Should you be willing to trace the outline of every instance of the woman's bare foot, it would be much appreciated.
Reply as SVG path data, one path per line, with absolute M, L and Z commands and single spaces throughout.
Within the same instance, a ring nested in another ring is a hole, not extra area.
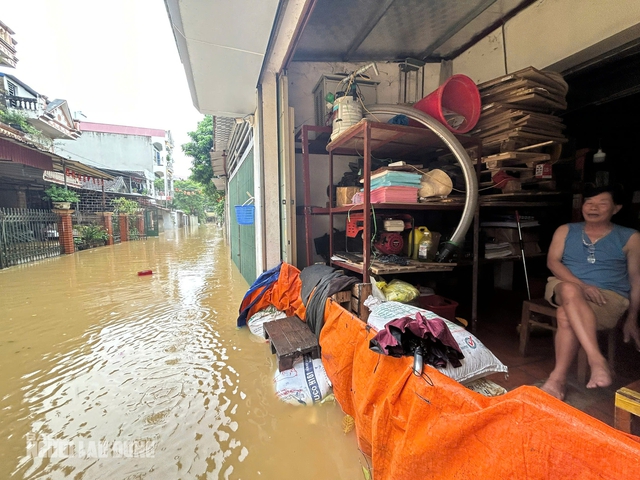
M 565 381 L 556 380 L 551 377 L 539 388 L 547 393 L 560 400 L 563 401 L 565 397 L 566 385 Z
M 606 387 L 612 384 L 612 377 L 608 365 L 605 361 L 591 367 L 591 376 L 589 381 L 586 386 L 586 387 L 591 389 L 599 387 Z

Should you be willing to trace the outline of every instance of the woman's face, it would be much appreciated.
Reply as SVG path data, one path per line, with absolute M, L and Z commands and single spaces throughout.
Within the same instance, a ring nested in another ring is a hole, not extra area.
M 621 206 L 615 205 L 611 193 L 605 192 L 588 198 L 584 201 L 582 208 L 583 219 L 584 218 L 586 222 L 608 222 L 614 214 L 618 212 Z

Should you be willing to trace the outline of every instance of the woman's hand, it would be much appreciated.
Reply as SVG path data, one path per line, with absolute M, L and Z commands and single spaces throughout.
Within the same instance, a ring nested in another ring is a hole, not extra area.
M 606 300 L 598 288 L 592 285 L 582 285 L 582 290 L 584 295 L 586 299 L 600 306 L 606 304 Z

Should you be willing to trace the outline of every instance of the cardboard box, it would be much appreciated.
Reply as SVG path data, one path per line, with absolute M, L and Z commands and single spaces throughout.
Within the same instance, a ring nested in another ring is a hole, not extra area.
M 552 179 L 552 165 L 548 163 L 545 163 L 541 164 L 537 164 L 535 167 L 535 178 L 540 179 Z
M 518 228 L 483 227 L 487 238 L 494 238 L 496 242 L 501 243 L 501 242 L 518 243 L 519 241 L 518 232 Z M 522 235 L 524 243 L 531 242 L 539 242 L 539 237 L 538 232 L 533 230 L 532 228 L 522 228 Z
M 336 207 L 352 204 L 352 198 L 354 194 L 360 191 L 360 187 L 336 187 Z

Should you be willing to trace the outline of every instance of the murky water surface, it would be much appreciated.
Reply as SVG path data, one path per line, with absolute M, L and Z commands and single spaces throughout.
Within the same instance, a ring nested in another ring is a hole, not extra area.
M 232 264 L 220 230 L 202 227 L 196 232 L 165 233 L 159 238 L 90 250 L 0 272 L 0 478 L 153 479 L 203 478 L 264 479 L 362 479 L 364 459 L 357 449 L 354 433 L 343 434 L 341 408 L 332 402 L 305 408 L 287 405 L 275 398 L 273 380 L 276 364 L 267 344 L 234 325 L 238 306 L 248 286 Z M 52 440 L 50 446 L 61 450 L 42 454 L 47 445 L 34 442 Z M 153 269 L 153 276 L 138 277 L 138 270 Z

